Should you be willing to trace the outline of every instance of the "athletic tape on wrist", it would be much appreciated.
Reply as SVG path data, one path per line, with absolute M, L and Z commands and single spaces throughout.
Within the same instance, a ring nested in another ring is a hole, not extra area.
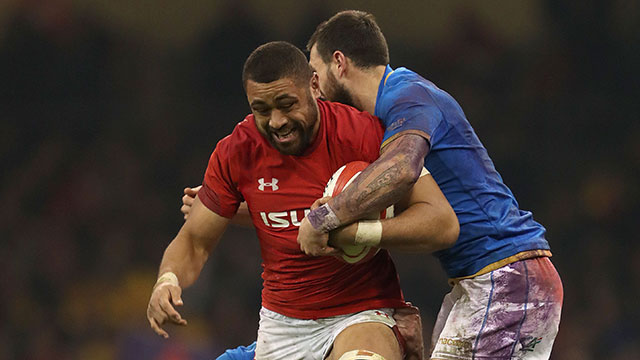
M 328 204 L 324 204 L 318 208 L 314 210 L 307 216 L 312 226 L 316 229 L 323 232 L 329 232 L 341 226 L 338 218 Z
M 372 246 L 378 246 L 380 243 L 382 235 L 382 224 L 380 220 L 364 220 L 358 222 L 357 230 L 355 237 L 355 244 L 361 245 Z
M 177 276 L 172 272 L 165 272 L 159 277 L 158 278 L 154 287 L 154 288 L 164 283 L 171 284 L 177 286 L 179 286 L 179 282 Z

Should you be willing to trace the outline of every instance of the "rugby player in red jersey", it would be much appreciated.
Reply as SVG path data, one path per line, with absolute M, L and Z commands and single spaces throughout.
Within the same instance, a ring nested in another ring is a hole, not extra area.
M 246 202 L 260 242 L 263 265 L 262 305 L 256 350 L 257 359 L 376 359 L 401 359 L 403 350 L 394 330 L 393 308 L 405 306 L 394 266 L 387 251 L 382 250 L 371 260 L 353 265 L 345 264 L 334 257 L 311 257 L 302 252 L 296 240 L 299 225 L 308 209 L 322 194 L 325 182 L 343 164 L 357 160 L 372 162 L 377 158 L 383 130 L 377 118 L 344 105 L 316 100 L 312 93 L 317 91 L 317 78 L 311 70 L 303 53 L 293 45 L 281 41 L 260 46 L 248 58 L 243 71 L 243 81 L 252 113 L 236 126 L 232 134 L 220 141 L 211 156 L 204 180 L 188 219 L 165 251 L 147 312 L 151 327 L 161 336 L 169 336 L 160 326 L 167 322 L 185 325 L 185 321 L 174 308 L 182 304 L 181 289 L 193 284 L 242 200 Z M 408 209 L 417 206 L 433 215 L 414 223 L 408 210 L 395 218 L 383 221 L 384 231 L 380 245 L 387 248 L 420 249 L 432 251 L 450 246 L 457 238 L 457 220 L 450 206 L 431 177 L 422 176 L 404 201 Z M 337 233 L 337 237 L 353 234 L 358 222 Z

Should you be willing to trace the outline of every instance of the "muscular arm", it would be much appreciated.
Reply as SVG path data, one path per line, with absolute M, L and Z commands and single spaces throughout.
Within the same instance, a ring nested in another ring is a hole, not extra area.
M 421 136 L 413 134 L 406 134 L 399 137 L 384 148 L 382 155 L 364 170 L 346 190 L 330 200 L 328 205 L 337 219 L 327 216 L 328 211 L 322 207 L 311 212 L 307 217 L 312 226 L 316 229 L 325 231 L 332 230 L 341 224 L 347 224 L 362 218 L 369 213 L 381 210 L 398 201 L 398 199 L 405 195 L 418 178 L 421 170 L 424 165 L 424 159 L 429 150 L 429 145 L 426 139 Z
M 198 277 L 210 253 L 216 246 L 229 221 L 229 219 L 220 216 L 205 207 L 197 196 L 191 208 L 189 217 L 173 240 L 169 245 L 165 251 L 161 263 L 159 273 L 172 272 L 176 274 L 182 288 L 190 286 Z
M 423 175 L 412 188 L 395 207 L 396 212 L 401 211 L 393 218 L 381 220 L 382 226 L 382 236 L 379 247 L 394 250 L 420 252 L 432 252 L 444 249 L 453 245 L 457 239 L 459 232 L 459 225 L 458 220 L 453 210 L 431 175 Z M 357 222 L 335 230 L 329 234 L 329 245 L 338 246 L 342 244 L 353 244 L 358 226 Z
M 159 270 L 159 277 L 152 291 L 147 310 L 147 318 L 152 329 L 161 336 L 168 338 L 169 334 L 162 328 L 163 323 L 170 322 L 181 326 L 188 324 L 174 308 L 183 304 L 181 297 L 182 289 L 191 285 L 198 277 L 211 252 L 217 244 L 229 221 L 229 220 L 216 214 L 205 207 L 197 197 L 191 207 L 190 214 L 187 220 L 171 243 L 167 247 L 164 253 Z
M 183 204 L 180 210 L 183 214 L 185 220 L 187 220 L 190 214 L 191 210 L 197 194 L 202 187 L 202 185 L 193 188 L 187 187 L 184 190 L 184 195 L 182 199 Z M 246 202 L 242 202 L 239 207 L 234 217 L 231 219 L 230 224 L 235 225 L 246 227 L 253 227 L 251 216 L 247 206 Z

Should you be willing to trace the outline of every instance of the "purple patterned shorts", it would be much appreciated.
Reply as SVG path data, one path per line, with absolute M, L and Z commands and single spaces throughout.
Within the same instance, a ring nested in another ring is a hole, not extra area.
M 432 341 L 432 359 L 493 359 L 497 360 L 508 359 L 549 359 L 560 321 L 563 296 L 563 288 L 559 275 L 548 257 L 538 257 L 530 259 L 517 261 L 485 274 L 468 279 L 460 280 L 445 297 L 434 329 Z

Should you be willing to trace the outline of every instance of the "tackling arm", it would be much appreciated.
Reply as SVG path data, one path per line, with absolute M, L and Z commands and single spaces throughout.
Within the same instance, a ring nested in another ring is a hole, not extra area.
M 392 250 L 430 252 L 441 250 L 452 246 L 458 238 L 459 230 L 458 220 L 453 210 L 431 175 L 425 175 L 420 177 L 408 194 L 395 206 L 395 210 L 400 212 L 396 217 L 380 220 L 382 227 L 382 235 L 380 239 L 379 247 Z M 345 244 L 353 245 L 360 222 L 356 222 L 333 231 L 329 235 L 330 239 L 329 243 L 333 246 Z
M 341 226 L 366 217 L 367 214 L 379 211 L 398 201 L 411 187 L 416 181 L 424 165 L 424 158 L 429 150 L 428 141 L 420 135 L 404 133 L 385 147 L 381 156 L 360 173 L 351 185 L 327 203 L 311 211 L 302 221 L 298 234 L 297 240 L 302 251 L 309 255 L 316 256 L 335 254 L 336 249 L 328 245 L 328 232 Z
M 362 218 L 367 214 L 381 210 L 397 202 L 411 187 L 417 180 L 424 165 L 424 159 L 429 150 L 429 145 L 427 140 L 421 136 L 413 134 L 406 134 L 399 137 L 386 146 L 381 156 L 364 170 L 349 187 L 328 202 L 325 206 L 329 207 L 335 216 L 326 215 L 329 211 L 320 208 L 312 211 L 307 217 L 314 229 L 326 232 L 334 229 L 340 225 L 347 224 Z

